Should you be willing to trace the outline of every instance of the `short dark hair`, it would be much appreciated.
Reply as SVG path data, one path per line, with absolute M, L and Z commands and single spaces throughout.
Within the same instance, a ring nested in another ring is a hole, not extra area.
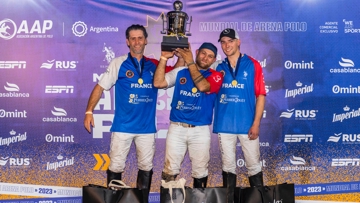
M 136 24 L 134 24 L 130 26 L 126 29 L 126 39 L 129 39 L 129 35 L 130 31 L 135 30 L 142 30 L 146 40 L 148 36 L 148 35 L 146 30 L 144 26 L 142 25 Z

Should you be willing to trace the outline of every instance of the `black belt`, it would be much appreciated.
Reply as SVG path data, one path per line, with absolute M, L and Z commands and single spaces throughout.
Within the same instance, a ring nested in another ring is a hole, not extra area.
M 170 121 L 171 124 L 173 124 L 187 128 L 192 128 L 197 126 L 194 125 L 181 122 L 176 122 Z

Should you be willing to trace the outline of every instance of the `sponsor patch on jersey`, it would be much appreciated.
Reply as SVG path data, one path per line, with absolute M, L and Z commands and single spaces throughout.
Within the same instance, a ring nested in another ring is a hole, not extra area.
M 126 73 L 126 75 L 128 78 L 132 78 L 134 75 L 134 73 L 130 70 L 129 69 Z
M 225 76 L 225 72 L 226 71 L 222 70 L 219 72 L 224 76 Z
M 186 79 L 187 78 L 183 77 L 181 78 L 180 79 L 180 84 L 185 84 L 186 83 Z

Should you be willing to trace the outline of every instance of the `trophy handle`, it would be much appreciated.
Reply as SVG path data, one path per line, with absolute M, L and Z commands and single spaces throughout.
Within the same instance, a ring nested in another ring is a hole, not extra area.
M 165 17 L 164 13 L 162 13 L 161 16 L 163 23 L 163 30 L 159 32 L 162 34 L 166 34 L 167 32 L 167 30 L 166 32 L 167 28 L 165 28 L 165 24 L 167 23 L 166 15 Z
M 186 22 L 186 25 L 190 25 L 188 26 L 188 30 L 184 32 L 187 33 L 185 35 L 187 36 L 191 36 L 190 30 L 192 21 L 192 16 L 190 16 L 190 20 L 189 18 L 188 22 Z

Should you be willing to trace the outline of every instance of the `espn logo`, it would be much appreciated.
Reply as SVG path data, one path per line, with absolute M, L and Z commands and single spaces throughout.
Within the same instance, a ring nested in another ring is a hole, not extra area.
M 97 162 L 93 169 L 94 170 L 103 170 L 103 171 L 108 169 L 110 163 L 110 159 L 107 154 L 93 154 L 93 155 L 95 158 Z
M 360 166 L 360 159 L 358 158 L 348 158 L 346 159 L 332 159 L 331 167 L 332 166 Z
M 74 92 L 74 86 L 46 86 L 45 91 L 45 93 L 72 93 Z
M 296 143 L 299 142 L 312 142 L 313 140 L 313 135 L 311 134 L 286 134 L 284 140 L 284 142 Z

